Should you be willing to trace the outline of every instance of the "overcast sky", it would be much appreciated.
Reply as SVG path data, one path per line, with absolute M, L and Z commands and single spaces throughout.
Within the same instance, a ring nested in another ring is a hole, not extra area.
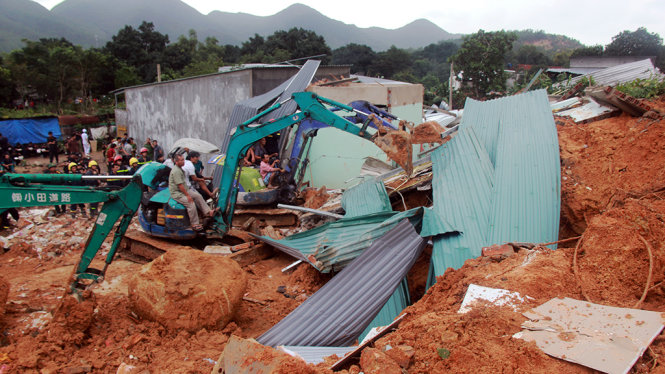
M 361 27 L 371 27 L 398 28 L 419 18 L 426 18 L 450 33 L 473 33 L 481 29 L 488 31 L 531 29 L 566 35 L 588 45 L 599 44 L 605 45 L 610 43 L 612 37 L 624 30 L 633 31 L 642 26 L 664 38 L 665 34 L 665 0 L 482 0 L 444 1 L 421 0 L 369 2 L 353 0 L 300 0 L 328 17 Z M 263 16 L 274 14 L 296 2 L 287 0 L 222 1 L 216 0 L 182 0 L 204 14 L 217 10 L 229 12 L 241 12 Z M 35 0 L 50 9 L 63 0 Z

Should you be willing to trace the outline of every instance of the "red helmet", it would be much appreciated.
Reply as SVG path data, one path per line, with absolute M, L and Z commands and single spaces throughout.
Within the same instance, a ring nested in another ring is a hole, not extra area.
M 121 160 L 124 158 L 120 155 L 116 155 L 113 160 L 114 162 L 120 160 Z
M 141 148 L 139 153 L 148 152 L 148 149 L 144 147 L 142 148 Z

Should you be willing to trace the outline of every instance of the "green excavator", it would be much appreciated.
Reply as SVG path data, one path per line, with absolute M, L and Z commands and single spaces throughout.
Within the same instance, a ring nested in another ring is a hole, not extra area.
M 154 168 L 147 164 L 139 169 L 134 176 L 126 176 L 130 181 L 124 188 L 116 190 L 79 185 L 84 179 L 117 179 L 119 176 L 90 176 L 74 174 L 6 174 L 0 177 L 0 213 L 10 208 L 104 202 L 70 281 L 69 292 L 79 297 L 84 290 L 103 280 L 105 272 L 113 260 L 122 238 L 139 206 L 143 194 L 149 187 L 148 174 L 154 172 Z M 262 138 L 307 119 L 311 119 L 374 142 L 394 160 L 409 160 L 399 164 L 410 174 L 412 149 L 407 133 L 383 126 L 375 115 L 362 112 L 349 106 L 306 92 L 297 92 L 290 98 L 298 104 L 299 111 L 264 124 L 255 123 L 260 118 L 282 106 L 285 102 L 276 104 L 237 126 L 230 140 L 220 184 L 220 194 L 216 204 L 222 211 L 215 216 L 208 234 L 222 236 L 230 229 L 238 188 L 233 186 L 240 169 L 240 161 L 251 145 Z M 91 264 L 108 235 L 114 230 L 114 236 L 103 267 L 99 269 L 91 268 Z M 355 123 L 329 110 L 326 105 L 362 116 L 363 120 Z M 368 131 L 369 126 L 374 127 L 378 131 Z

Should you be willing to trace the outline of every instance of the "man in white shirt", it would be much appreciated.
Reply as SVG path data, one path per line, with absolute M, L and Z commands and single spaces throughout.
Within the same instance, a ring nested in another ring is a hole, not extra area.
M 89 139 L 86 128 L 82 130 L 82 134 L 81 136 L 84 154 L 85 156 L 89 156 L 90 155 L 91 147 L 89 141 Z

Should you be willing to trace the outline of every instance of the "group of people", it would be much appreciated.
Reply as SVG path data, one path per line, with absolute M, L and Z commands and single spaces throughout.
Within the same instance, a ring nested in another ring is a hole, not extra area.
M 118 163 L 119 161 L 123 164 L 133 166 L 133 161 L 140 165 L 153 161 L 164 162 L 164 149 L 159 145 L 157 140 L 147 138 L 142 147 L 137 151 L 137 146 L 133 138 L 129 137 L 126 132 L 123 137 L 118 137 L 109 143 L 108 147 L 105 152 L 105 154 L 108 164 L 108 170 L 112 172 L 113 165 Z
M 11 145 L 7 137 L 0 133 L 0 157 L 1 161 L 0 168 L 0 173 L 14 172 L 15 166 L 19 164 L 23 159 L 40 156 L 45 157 L 49 154 L 48 143 L 37 143 L 29 142 L 25 144 L 17 143 Z
M 270 153 L 266 150 L 267 138 L 262 138 L 251 147 L 249 149 L 243 159 L 243 166 L 254 167 L 258 167 L 260 173 L 264 183 L 269 188 L 277 188 L 276 183 L 277 177 L 286 171 L 280 167 L 280 160 L 277 159 L 278 153 Z

